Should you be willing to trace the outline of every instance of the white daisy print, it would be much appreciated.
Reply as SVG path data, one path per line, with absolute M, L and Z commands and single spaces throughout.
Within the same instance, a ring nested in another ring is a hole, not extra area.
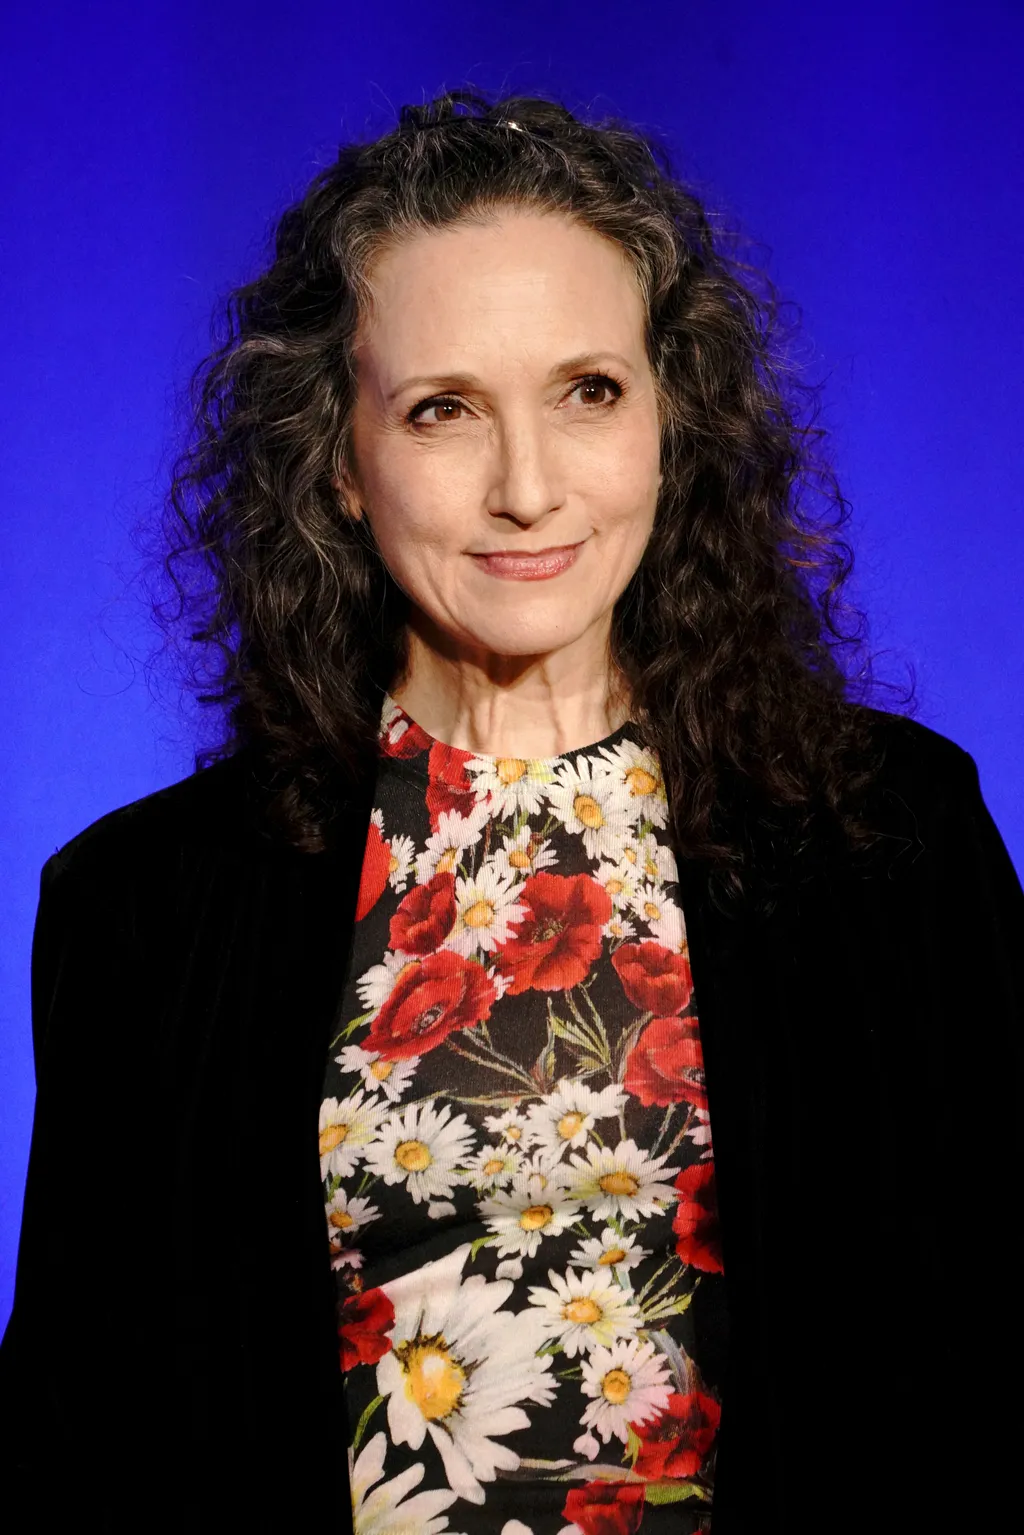
M 392 747 L 396 747 L 412 725 L 412 721 L 390 695 L 386 694 L 383 702 L 379 732 L 382 738 Z
M 380 1210 L 366 1198 L 350 1197 L 344 1188 L 339 1188 L 325 1207 L 331 1253 L 339 1253 L 350 1241 L 354 1232 L 380 1218 Z
M 620 942 L 635 936 L 636 932 L 635 926 L 632 922 L 614 914 L 602 929 L 602 936 Z
M 586 1204 L 593 1218 L 608 1220 L 615 1218 L 633 1219 L 661 1214 L 665 1206 L 676 1201 L 677 1193 L 670 1182 L 680 1169 L 663 1167 L 668 1154 L 652 1158 L 631 1139 L 620 1141 L 616 1148 L 588 1143 L 583 1154 L 573 1153 L 569 1173 L 569 1196 Z
M 406 835 L 397 835 L 391 839 L 388 878 L 391 888 L 398 893 L 404 892 L 413 869 L 415 854 L 415 845 L 412 838 Z
M 511 878 L 500 873 L 492 863 L 484 863 L 474 878 L 457 877 L 455 887 L 456 920 L 442 947 L 455 950 L 468 958 L 480 950 L 489 952 L 510 937 L 527 912 L 526 908 L 515 900 L 515 887 Z
M 652 834 L 639 839 L 631 837 L 624 841 L 620 850 L 620 862 L 624 867 L 633 869 L 634 878 L 663 883 L 675 882 L 678 878 L 678 869 L 675 858 L 670 847 L 657 841 Z
M 364 1103 L 365 1094 L 359 1090 L 345 1099 L 327 1098 L 322 1101 L 319 1113 L 319 1146 L 321 1179 L 334 1175 L 345 1177 L 350 1176 L 376 1132 L 380 1117 L 380 1111 L 372 1100 Z
M 377 1363 L 377 1391 L 387 1399 L 388 1423 L 392 1439 L 418 1451 L 428 1433 L 442 1459 L 450 1488 L 465 1500 L 481 1506 L 486 1499 L 482 1483 L 495 1481 L 498 1471 L 513 1471 L 520 1465 L 519 1453 L 499 1440 L 531 1422 L 521 1404 L 549 1405 L 558 1384 L 550 1374 L 551 1356 L 536 1356 L 543 1337 L 535 1314 L 500 1311 L 513 1290 L 510 1281 L 489 1282 L 481 1275 L 461 1276 L 470 1248 L 466 1243 L 447 1256 L 382 1286 L 394 1308 L 395 1318 L 390 1335 L 393 1348 Z
M 484 1146 L 469 1158 L 462 1172 L 463 1181 L 479 1190 L 506 1186 L 520 1169 L 522 1154 L 516 1147 L 506 1144 Z
M 567 1147 L 578 1148 L 584 1145 L 596 1120 L 616 1117 L 626 1102 L 627 1095 L 616 1083 L 596 1092 L 581 1082 L 562 1078 L 554 1091 L 528 1110 L 528 1117 L 535 1144 L 559 1157 Z
M 663 887 L 646 880 L 638 886 L 631 903 L 633 911 L 644 922 L 655 939 L 674 952 L 679 952 L 684 938 L 685 930 L 681 909 L 665 894 Z
M 620 1235 L 612 1226 L 605 1226 L 600 1237 L 582 1240 L 570 1255 L 568 1262 L 592 1270 L 610 1269 L 621 1282 L 629 1270 L 651 1255 L 651 1250 L 636 1246 L 636 1235 Z
M 499 1258 L 515 1256 L 535 1256 L 542 1238 L 560 1235 L 579 1215 L 579 1203 L 551 1176 L 545 1176 L 516 1174 L 509 1190 L 498 1190 L 477 1204 L 478 1213 L 490 1231 L 499 1237 L 495 1249 Z
M 527 825 L 513 837 L 504 837 L 500 847 L 490 855 L 495 868 L 512 879 L 523 880 L 539 870 L 558 864 L 557 856 L 548 839 L 543 839 Z
M 630 904 L 635 894 L 639 878 L 634 862 L 624 858 L 615 861 L 603 860 L 599 865 L 594 878 L 605 890 L 612 900 L 613 908 L 617 912 Z
M 424 850 L 416 859 L 416 883 L 425 884 L 439 872 L 455 873 L 465 851 L 478 841 L 489 814 L 486 802 L 476 805 L 465 817 L 454 811 L 442 812 L 438 818 L 437 831 L 427 839 Z
M 483 1121 L 486 1129 L 509 1144 L 524 1148 L 532 1144 L 532 1131 L 529 1126 L 526 1114 L 516 1108 L 511 1108 L 501 1114 L 485 1116 Z
M 578 1275 L 571 1267 L 563 1277 L 549 1270 L 550 1289 L 532 1286 L 529 1291 L 530 1302 L 540 1309 L 541 1323 L 547 1336 L 557 1341 L 568 1357 L 599 1347 L 608 1347 L 618 1339 L 634 1336 L 643 1323 L 643 1318 L 631 1296 L 618 1285 L 608 1269 L 585 1271 Z
M 590 759 L 580 756 L 575 762 L 561 763 L 556 774 L 556 781 L 547 791 L 547 803 L 569 833 L 581 837 L 586 852 L 590 858 L 618 858 L 622 843 L 630 829 L 628 793 L 608 775 L 595 772 Z
M 349 1451 L 349 1477 L 352 1501 L 354 1535 L 409 1535 L 413 1530 L 418 1535 L 440 1535 L 448 1530 L 448 1518 L 441 1513 L 456 1500 L 456 1494 L 448 1489 L 425 1491 L 408 1498 L 407 1494 L 423 1480 L 424 1464 L 414 1464 L 391 1480 L 375 1487 L 383 1477 L 387 1440 L 385 1434 L 381 1432 L 372 1437 L 354 1461 Z
M 555 777 L 552 768 L 544 759 L 530 759 L 490 757 L 472 757 L 464 763 L 466 773 L 472 777 L 477 795 L 489 796 L 489 814 L 500 820 L 523 812 L 528 815 L 535 814 L 541 809 L 545 790 Z
M 397 1060 L 387 1060 L 380 1052 L 368 1051 L 356 1046 L 346 1046 L 335 1059 L 345 1072 L 359 1073 L 368 1092 L 374 1094 L 381 1092 L 392 1102 L 397 1102 L 414 1077 L 420 1057 L 409 1057 Z
M 668 815 L 667 794 L 662 771 L 656 754 L 638 744 L 626 741 L 612 747 L 602 748 L 598 755 L 607 763 L 609 774 L 615 782 L 626 790 L 629 798 L 631 820 L 645 819 L 659 827 L 666 827 Z
M 382 1178 L 388 1186 L 404 1182 L 415 1203 L 449 1198 L 459 1178 L 457 1166 L 470 1153 L 474 1133 L 464 1114 L 451 1118 L 452 1108 L 446 1103 L 438 1110 L 432 1103 L 407 1105 L 402 1112 L 391 1115 L 380 1127 L 379 1136 L 369 1147 L 366 1154 L 366 1167 Z
M 713 1154 L 709 1111 L 701 1108 L 694 1108 L 694 1121 L 686 1136 L 696 1145 L 703 1145 L 706 1149 L 702 1154 L 700 1160 L 710 1160 Z
M 347 1268 L 358 1271 L 363 1265 L 363 1256 L 358 1248 L 351 1247 L 340 1249 L 336 1252 L 332 1250 L 330 1260 L 332 1270 L 341 1270 Z
M 585 1409 L 581 1421 L 584 1426 L 595 1430 L 605 1444 L 614 1436 L 626 1444 L 630 1424 L 640 1425 L 660 1415 L 666 1409 L 672 1390 L 668 1360 L 656 1351 L 652 1342 L 641 1343 L 635 1338 L 616 1342 L 609 1347 L 598 1347 L 582 1361 L 582 1389 L 592 1400 Z
M 410 962 L 408 955 L 386 951 L 380 963 L 369 967 L 357 980 L 356 988 L 361 1004 L 372 1012 L 378 1011 L 390 994 L 398 977 Z
M 537 1181 L 537 1187 L 543 1191 L 553 1174 L 558 1187 L 564 1187 L 566 1182 L 564 1170 L 559 1168 L 560 1150 L 549 1147 L 540 1146 L 530 1148 L 521 1161 L 519 1172 L 525 1177 L 534 1177 Z

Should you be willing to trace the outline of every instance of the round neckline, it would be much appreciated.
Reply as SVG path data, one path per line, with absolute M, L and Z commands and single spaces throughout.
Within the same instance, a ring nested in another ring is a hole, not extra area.
M 512 752 L 489 754 L 449 745 L 430 735 L 388 692 L 384 694 L 379 735 L 382 756 L 390 762 L 398 762 L 407 767 L 420 766 L 432 776 L 460 775 L 467 761 L 496 765 L 503 762 L 522 761 L 546 770 L 581 756 L 612 748 L 629 741 L 638 744 L 634 722 L 627 721 L 599 740 L 550 756 L 530 757 Z

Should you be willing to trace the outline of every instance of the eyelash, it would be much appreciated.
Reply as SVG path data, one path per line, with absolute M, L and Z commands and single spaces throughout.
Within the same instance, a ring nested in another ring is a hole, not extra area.
M 614 392 L 613 400 L 587 408 L 599 411 L 613 408 L 623 396 L 626 387 L 623 382 L 607 374 L 588 374 L 576 380 L 570 394 L 585 385 L 598 383 L 609 386 Z M 424 423 L 419 420 L 420 414 L 430 408 L 448 405 L 462 407 L 463 402 L 454 396 L 443 395 L 431 397 L 418 403 L 408 413 L 406 419 L 409 424 L 422 426 L 429 429 L 445 424 L 444 422 Z

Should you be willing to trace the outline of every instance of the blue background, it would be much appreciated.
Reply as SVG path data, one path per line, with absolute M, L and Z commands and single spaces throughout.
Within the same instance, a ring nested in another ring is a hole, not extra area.
M 1020 870 L 1024 867 L 1024 809 L 1018 787 L 1024 642 L 1020 627 L 1024 232 L 1024 6 L 1017 0 L 826 7 L 812 0 L 513 4 L 280 4 L 280 0 L 167 0 L 142 6 L 32 4 L 7 20 L 0 74 L 6 226 L 3 242 L 2 675 L 7 742 L 0 809 L 6 876 L 0 957 L 0 1069 L 4 1112 L 0 1159 L 0 1325 L 8 1314 L 34 1091 L 29 1032 L 29 953 L 40 866 L 52 851 L 99 815 L 189 772 L 196 726 L 166 678 L 143 670 L 153 644 L 128 531 L 160 502 L 176 437 L 175 393 L 205 349 L 214 299 L 258 267 L 272 219 L 347 138 L 387 131 L 399 106 L 458 84 L 553 94 L 575 109 L 617 112 L 668 137 L 684 175 L 757 239 L 772 276 L 803 308 L 806 364 L 826 385 L 826 417 L 844 490 L 854 504 L 858 597 L 867 605 L 884 676 L 916 671 L 920 718 L 965 746 L 978 760 L 986 797 Z M 69 1263 L 89 1262 L 89 1103 L 69 1133 L 68 1188 L 54 1191 L 54 1218 L 68 1224 Z M 153 1135 L 142 1090 L 124 1109 L 126 1157 Z

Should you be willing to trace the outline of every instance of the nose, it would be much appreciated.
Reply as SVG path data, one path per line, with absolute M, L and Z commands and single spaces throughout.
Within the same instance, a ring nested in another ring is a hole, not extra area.
M 494 460 L 485 508 L 492 516 L 508 518 L 524 526 L 532 526 L 563 503 L 564 491 L 556 446 L 542 420 L 526 412 L 501 422 L 495 435 Z

